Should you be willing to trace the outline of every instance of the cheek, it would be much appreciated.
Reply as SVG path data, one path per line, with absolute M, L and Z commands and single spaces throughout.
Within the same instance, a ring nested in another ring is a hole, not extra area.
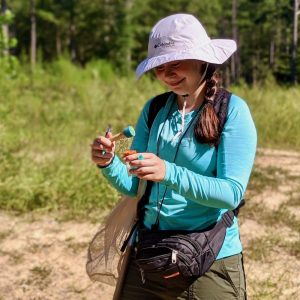
M 155 71 L 155 75 L 158 80 L 163 81 L 163 72 Z
M 154 68 L 154 73 L 157 78 L 159 78 L 160 74 L 160 72 L 155 69 Z

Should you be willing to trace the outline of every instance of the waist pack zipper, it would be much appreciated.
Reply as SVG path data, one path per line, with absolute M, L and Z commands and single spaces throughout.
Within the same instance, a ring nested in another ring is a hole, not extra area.
M 172 263 L 173 263 L 173 259 L 177 261 L 177 256 L 182 259 L 185 264 L 188 265 L 192 263 L 192 261 L 186 254 L 179 252 L 179 251 L 172 248 L 168 245 L 164 244 L 161 243 L 161 244 L 155 247 L 144 248 L 141 250 L 146 250 L 156 248 L 163 248 L 167 249 L 171 251 L 171 258 Z M 163 258 L 169 256 L 170 254 L 170 253 L 165 253 L 165 254 L 151 258 L 138 258 L 139 261 L 155 261 L 159 259 L 159 258 Z
M 186 266 L 188 266 L 192 264 L 192 260 L 187 256 L 185 254 L 181 253 L 178 252 L 177 255 L 182 260 Z
M 139 268 L 142 282 L 142 284 L 145 284 L 145 280 L 144 271 L 142 268 Z
M 177 250 L 170 248 L 168 248 L 172 251 L 171 256 L 171 260 L 172 264 L 176 264 L 177 262 L 177 258 L 181 258 L 179 259 L 187 266 L 185 267 L 189 267 L 189 266 L 192 262 L 190 258 L 184 254 L 177 251 Z M 139 269 L 141 277 L 142 284 L 145 284 L 146 279 L 145 276 L 145 272 L 143 268 L 141 267 L 139 267 Z M 177 271 L 176 275 L 177 277 L 177 272 L 179 274 Z
M 185 254 L 178 251 L 169 247 L 168 248 L 172 251 L 171 258 L 172 263 L 176 263 L 177 261 L 177 257 L 178 257 L 183 261 L 186 266 L 190 266 L 188 265 L 192 264 L 192 260 L 186 255 Z
M 173 264 L 175 264 L 177 261 L 177 257 L 178 251 L 177 251 L 173 249 L 172 252 L 172 254 L 171 259 Z
M 195 249 L 195 248 L 192 243 L 189 243 L 185 240 L 183 240 L 182 243 L 183 244 L 189 248 L 191 252 L 191 254 L 193 254 Z M 179 243 L 177 242 L 170 241 L 166 241 L 164 242 L 160 242 L 159 245 L 169 248 L 168 246 L 169 244 L 173 244 L 175 245 Z M 199 250 L 196 248 L 197 253 L 199 253 Z

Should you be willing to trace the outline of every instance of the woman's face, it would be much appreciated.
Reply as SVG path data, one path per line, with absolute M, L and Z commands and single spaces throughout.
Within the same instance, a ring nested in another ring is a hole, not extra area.
M 193 94 L 199 87 L 200 82 L 202 75 L 201 71 L 202 69 L 203 62 L 196 60 L 180 60 L 176 61 L 173 61 L 159 66 L 154 69 L 157 78 L 163 83 L 171 90 L 177 94 L 182 95 L 189 94 Z

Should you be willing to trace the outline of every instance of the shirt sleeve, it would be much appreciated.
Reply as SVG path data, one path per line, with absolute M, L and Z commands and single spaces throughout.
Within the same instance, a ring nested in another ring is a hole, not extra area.
M 127 170 L 126 165 L 121 161 L 119 157 L 115 156 L 111 164 L 105 168 L 100 168 L 104 176 L 110 183 L 113 186 L 121 193 L 130 196 L 136 196 L 139 182 L 138 178 L 133 176 L 129 176 Z M 149 131 L 147 123 L 148 117 L 149 107 L 151 99 L 146 103 L 138 119 L 135 129 L 136 135 L 134 136 L 132 144 L 130 148 L 139 152 L 146 152 L 147 148 L 149 135 Z
M 202 205 L 218 208 L 233 209 L 237 207 L 241 200 L 245 192 L 249 179 L 253 165 L 256 151 L 257 139 L 256 129 L 247 104 L 241 99 L 236 96 L 232 96 L 229 106 L 227 119 L 221 136 L 220 143 L 217 150 L 217 177 L 210 177 L 198 174 L 184 167 L 178 166 L 165 160 L 166 168 L 166 172 L 164 180 L 161 183 L 176 191 L 177 193 Z

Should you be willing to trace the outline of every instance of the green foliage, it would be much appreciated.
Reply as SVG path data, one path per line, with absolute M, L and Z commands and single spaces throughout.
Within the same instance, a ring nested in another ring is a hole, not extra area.
M 0 19 L 1 25 L 6 24 L 11 24 L 13 22 L 14 18 L 14 16 L 10 10 L 6 10 L 5 14 L 1 14 L 0 17 Z
M 89 62 L 85 67 L 85 69 L 88 74 L 92 74 L 93 78 L 96 79 L 100 79 L 104 81 L 108 81 L 111 82 L 115 76 L 115 72 L 113 67 L 112 64 L 107 61 L 103 60 L 96 60 Z
M 174 13 L 184 12 L 193 14 L 199 18 L 212 38 L 233 38 L 232 1 L 208 0 L 166 0 L 162 1 L 148 0 L 98 0 L 94 1 L 82 0 L 36 0 L 37 38 L 37 46 L 44 61 L 52 61 L 68 51 L 70 59 L 78 64 L 83 65 L 95 60 L 110 60 L 120 74 L 129 74 L 142 59 L 146 57 L 148 36 L 153 25 L 161 18 Z M 236 55 L 239 73 L 237 78 L 248 83 L 261 83 L 270 74 L 280 82 L 289 82 L 291 77 L 292 9 L 291 1 L 281 0 L 266 0 L 254 1 L 238 0 L 237 5 L 237 34 L 238 50 Z M 17 53 L 20 57 L 25 53 L 29 54 L 30 42 L 30 1 L 10 0 L 9 3 L 16 16 L 14 23 L 18 41 Z M 225 66 L 227 77 L 230 77 L 231 66 L 230 62 Z
M 266 147 L 290 149 L 300 149 L 300 110 L 299 106 L 300 92 L 299 86 L 291 88 L 278 86 L 269 82 L 269 86 L 254 86 L 251 88 L 246 87 L 240 88 L 237 87 L 233 89 L 236 93 L 248 101 L 254 118 L 258 133 L 258 141 L 260 146 Z
M 11 48 L 15 48 L 17 45 L 17 39 L 15 38 L 10 38 L 8 30 L 8 26 L 13 23 L 14 19 L 14 15 L 10 10 L 6 10 L 5 13 L 0 15 L 0 30 L 1 28 L 0 35 L 0 68 L 1 72 L 0 73 L 0 77 L 4 76 L 9 77 L 15 77 L 17 73 L 16 70 L 18 66 L 18 62 L 16 58 L 9 53 L 11 52 L 9 52 Z

